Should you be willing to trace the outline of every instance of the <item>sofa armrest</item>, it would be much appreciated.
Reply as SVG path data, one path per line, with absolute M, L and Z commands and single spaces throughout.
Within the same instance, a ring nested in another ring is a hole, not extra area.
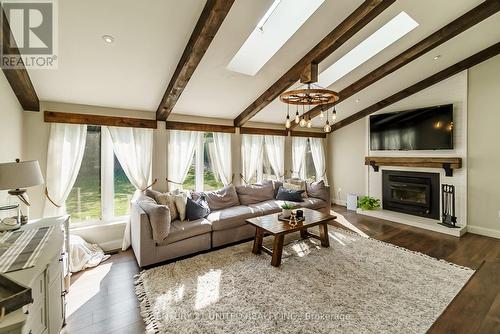
M 131 209 L 130 217 L 131 221 L 131 244 L 138 263 L 140 267 L 147 265 L 155 255 L 155 249 L 156 245 L 153 239 L 152 229 L 147 215 L 141 207 L 135 202 L 131 202 Z

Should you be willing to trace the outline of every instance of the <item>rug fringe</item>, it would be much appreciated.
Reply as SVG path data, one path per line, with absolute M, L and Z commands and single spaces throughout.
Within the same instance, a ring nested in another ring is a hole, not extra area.
M 160 329 L 155 317 L 150 303 L 144 286 L 144 282 L 142 278 L 143 271 L 139 272 L 141 273 L 134 275 L 135 292 L 138 299 L 140 303 L 140 314 L 145 324 L 146 328 L 146 333 L 156 334 L 160 333 Z
M 475 272 L 475 270 L 471 268 L 463 266 L 441 259 L 436 258 L 420 252 L 412 250 L 396 245 L 380 240 L 370 237 L 367 238 L 367 239 L 398 249 L 414 254 L 418 255 L 422 257 L 438 261 L 446 264 L 453 267 L 466 271 L 471 271 Z M 343 229 L 338 227 L 333 227 L 334 230 L 338 230 L 338 231 L 353 235 L 359 237 L 363 237 L 358 234 L 352 231 Z

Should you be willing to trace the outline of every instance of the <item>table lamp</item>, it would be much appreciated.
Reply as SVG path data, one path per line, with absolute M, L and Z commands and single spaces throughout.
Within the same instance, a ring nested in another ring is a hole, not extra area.
M 16 162 L 6 163 L 0 163 L 0 190 L 7 190 L 10 195 L 18 197 L 19 200 L 27 207 L 21 220 L 24 223 L 28 221 L 29 217 L 29 210 L 30 204 L 26 188 L 43 184 L 44 180 L 40 168 L 38 161 L 25 161 L 21 162 L 18 158 Z

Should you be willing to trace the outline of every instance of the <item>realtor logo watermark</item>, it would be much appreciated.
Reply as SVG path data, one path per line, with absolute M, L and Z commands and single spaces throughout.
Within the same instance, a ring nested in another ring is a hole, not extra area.
M 58 64 L 58 17 L 57 13 L 58 5 L 57 0 L 1 0 L 0 5 L 3 12 L 0 19 L 4 32 L 0 37 L 1 48 L 0 49 L 0 67 L 4 69 L 17 69 L 25 67 L 31 69 L 56 69 Z

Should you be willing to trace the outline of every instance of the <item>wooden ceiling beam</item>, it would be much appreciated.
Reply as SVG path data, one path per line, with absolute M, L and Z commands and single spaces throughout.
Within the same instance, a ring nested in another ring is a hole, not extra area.
M 499 54 L 500 54 L 500 42 L 499 42 L 453 65 L 437 73 L 386 98 L 350 116 L 336 123 L 332 127 L 332 132 L 342 128 L 352 123 L 378 111 L 390 105 L 410 96 L 431 86 L 439 82 L 459 73 L 464 70 L 474 66 Z
M 234 125 L 238 127 L 242 126 L 276 98 L 300 79 L 306 67 L 313 63 L 317 64 L 330 55 L 355 34 L 370 22 L 394 2 L 396 0 L 366 0 L 350 15 L 334 29 L 313 48 L 301 59 L 270 87 L 241 113 L 234 119 Z
M 234 2 L 234 0 L 207 0 L 204 8 L 178 64 L 157 110 L 157 120 L 166 120 L 180 97 L 182 93 L 211 43 Z
M 240 134 L 264 135 L 277 136 L 288 136 L 288 132 L 287 130 L 275 129 L 257 128 L 249 127 L 241 127 L 240 130 Z
M 289 131 L 292 138 L 293 137 L 304 137 L 311 138 L 309 137 L 316 138 L 326 138 L 326 133 L 324 132 L 319 132 L 301 131 Z
M 23 63 L 21 67 L 10 69 L 5 68 L 1 66 L 4 74 L 19 102 L 24 110 L 31 111 L 40 111 L 40 105 L 38 97 L 28 73 Z M 3 10 L 1 8 L 2 21 L 0 39 L 1 37 L 0 43 L 2 46 L 2 55 L 9 54 L 16 58 L 21 58 L 21 56 L 13 38 L 11 38 L 11 31 L 9 23 Z
M 166 130 L 175 130 L 194 131 L 211 132 L 234 133 L 236 132 L 236 128 L 234 126 L 224 125 L 204 124 L 198 123 L 172 121 L 166 121 Z
M 358 92 L 390 74 L 414 60 L 426 53 L 456 36 L 494 14 L 500 10 L 500 1 L 496 0 L 487 0 L 482 3 L 421 41 L 379 67 L 339 92 L 339 100 L 334 103 L 330 104 L 324 106 L 324 110 L 328 109 L 352 96 Z M 306 118 L 311 117 L 311 119 L 317 116 L 321 113 L 322 107 L 318 106 L 305 113 Z M 297 124 L 293 122 L 291 128 L 295 128 Z
M 62 112 L 44 111 L 44 122 L 53 123 L 83 124 L 90 125 L 104 126 L 127 127 L 144 128 L 157 129 L 157 120 L 122 117 L 98 115 L 72 113 Z

